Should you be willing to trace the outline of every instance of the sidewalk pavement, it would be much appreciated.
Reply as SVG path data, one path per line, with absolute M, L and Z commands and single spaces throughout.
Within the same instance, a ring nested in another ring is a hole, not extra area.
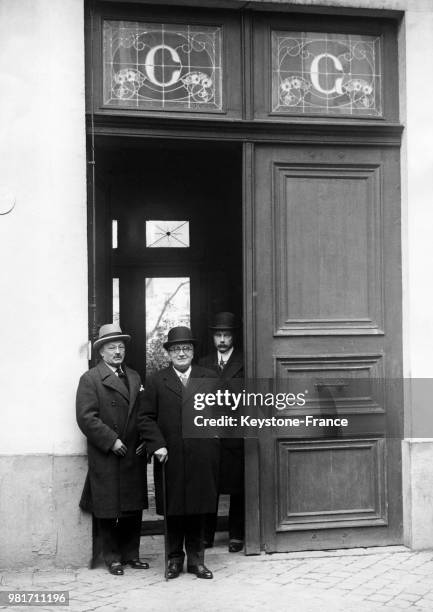
M 67 610 L 71 612 L 89 612 L 97 609 L 103 612 L 141 611 L 152 612 L 169 611 L 178 612 L 221 612 L 228 609 L 232 612 L 256 611 L 271 612 L 367 612 L 409 609 L 413 612 L 422 610 L 433 611 L 433 551 L 413 552 L 403 546 L 250 556 L 226 553 L 226 543 L 218 542 L 215 548 L 206 552 L 206 564 L 214 573 L 214 580 L 201 580 L 190 574 L 182 574 L 179 578 L 166 582 L 163 577 L 163 567 L 162 544 L 160 537 L 142 538 L 142 558 L 147 558 L 152 566 L 148 571 L 136 570 L 126 567 L 124 576 L 117 577 L 109 574 L 105 567 L 57 570 L 0 571 L 0 590 L 67 590 L 70 595 L 70 606 L 38 606 L 37 610 Z M 16 607 L 0 606 L 0 610 L 35 610 L 35 607 L 23 606 Z

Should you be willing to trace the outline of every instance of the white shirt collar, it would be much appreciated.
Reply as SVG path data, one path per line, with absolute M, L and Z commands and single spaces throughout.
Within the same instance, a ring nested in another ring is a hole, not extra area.
M 184 377 L 188 378 L 190 377 L 192 366 L 191 368 L 191 364 L 188 369 L 186 371 L 182 372 L 178 371 L 173 365 L 173 369 L 176 374 L 179 378 L 179 379 L 186 378 Z
M 107 367 L 114 373 L 117 375 L 117 367 L 114 367 L 105 362 L 104 362 Z M 124 365 L 122 364 L 121 363 L 120 367 L 122 371 L 126 375 L 124 367 L 121 367 Z
M 224 363 L 228 363 L 227 362 L 230 358 L 234 349 L 233 345 L 227 352 L 223 353 L 217 350 L 217 359 L 218 363 L 220 363 L 222 358 Z

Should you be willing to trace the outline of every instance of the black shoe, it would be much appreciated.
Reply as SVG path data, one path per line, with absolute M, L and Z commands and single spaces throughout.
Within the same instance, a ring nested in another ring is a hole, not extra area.
M 124 571 L 121 563 L 117 561 L 114 561 L 108 564 L 108 571 L 113 575 L 124 575 Z
M 187 572 L 190 573 L 194 574 L 199 578 L 206 579 L 210 579 L 214 578 L 212 573 L 206 566 L 202 564 L 197 564 L 199 565 L 188 566 L 187 568 Z
M 235 540 L 231 540 L 229 543 L 228 551 L 231 553 L 233 553 L 240 552 L 243 548 L 244 545 L 242 541 Z
M 149 564 L 146 562 L 141 561 L 139 558 L 134 558 L 136 559 L 132 559 L 125 562 L 125 565 L 129 565 L 131 567 L 135 569 L 141 569 L 146 570 L 144 569 L 149 569 Z
M 166 578 L 169 579 L 174 579 L 178 577 L 179 575 L 183 570 L 183 563 L 182 563 L 175 561 L 169 561 L 168 564 L 166 572 Z

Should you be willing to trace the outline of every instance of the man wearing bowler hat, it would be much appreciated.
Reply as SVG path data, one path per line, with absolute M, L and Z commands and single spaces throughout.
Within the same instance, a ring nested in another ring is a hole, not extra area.
M 235 438 L 221 439 L 221 459 L 219 493 L 230 494 L 229 521 L 229 552 L 234 553 L 242 550 L 244 537 L 244 448 L 243 439 Z M 229 381 L 233 379 L 242 379 L 244 375 L 243 354 L 235 345 L 235 334 L 239 327 L 235 315 L 230 312 L 218 312 L 209 327 L 213 336 L 214 350 L 198 362 L 201 366 L 213 369 L 227 386 L 231 386 Z M 208 546 L 212 546 L 216 527 L 217 513 L 207 516 L 205 538 Z
M 80 503 L 82 509 L 93 513 L 97 520 L 97 529 L 101 536 L 103 557 L 112 575 L 124 575 L 123 564 L 136 569 L 148 569 L 148 564 L 139 560 L 139 549 L 142 513 L 142 509 L 148 507 L 147 500 L 146 452 L 145 445 L 139 441 L 136 421 L 137 417 L 138 400 L 142 387 L 138 373 L 124 364 L 126 346 L 130 340 L 130 336 L 123 333 L 117 324 L 106 324 L 99 329 L 99 337 L 93 344 L 94 353 L 101 359 L 98 364 L 82 375 L 78 387 L 76 401 L 76 414 L 79 427 L 87 438 L 88 454 L 88 473 Z
M 203 579 L 213 579 L 213 574 L 204 564 L 204 523 L 206 514 L 214 511 L 217 499 L 219 460 L 219 440 L 214 438 L 204 439 L 190 439 L 182 437 L 182 409 L 197 391 L 205 393 L 214 389 L 217 378 L 214 372 L 191 364 L 196 343 L 189 327 L 179 326 L 169 330 L 167 341 L 163 345 L 169 354 L 170 365 L 159 371 L 147 381 L 139 412 L 138 425 L 141 438 L 145 441 L 148 452 L 155 457 L 154 464 L 155 489 L 157 513 L 166 515 L 168 540 L 168 563 L 166 578 L 176 579 L 183 570 L 185 551 L 187 558 L 187 571 Z M 164 471 L 166 479 L 166 507 L 165 509 L 162 480 Z M 161 469 L 164 462 L 166 470 Z

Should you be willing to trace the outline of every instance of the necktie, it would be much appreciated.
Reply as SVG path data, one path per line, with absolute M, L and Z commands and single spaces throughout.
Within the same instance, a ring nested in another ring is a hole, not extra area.
M 179 374 L 179 376 L 183 386 L 186 387 L 188 383 L 188 376 L 184 374 Z
M 220 370 L 223 370 L 225 365 L 225 363 L 222 357 L 220 359 L 219 366 Z
M 116 373 L 118 377 L 123 383 L 128 390 L 129 392 L 129 386 L 127 378 L 125 374 L 122 370 L 120 366 L 119 365 L 116 369 Z

